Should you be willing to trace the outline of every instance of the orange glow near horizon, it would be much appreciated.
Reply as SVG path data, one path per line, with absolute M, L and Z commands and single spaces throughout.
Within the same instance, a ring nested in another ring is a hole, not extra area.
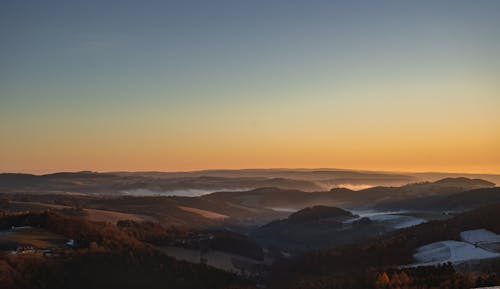
M 277 117 L 271 107 L 257 107 L 242 109 L 229 107 L 226 111 L 207 111 L 203 113 L 191 112 L 193 116 L 170 115 L 170 117 L 142 115 L 138 117 L 109 113 L 109 119 L 95 118 L 84 120 L 67 116 L 67 121 L 52 119 L 36 123 L 20 122 L 10 128 L 10 138 L 2 139 L 0 154 L 0 172 L 34 172 L 38 173 L 87 170 L 102 171 L 179 171 L 211 169 L 274 168 L 346 168 L 394 171 L 438 171 L 449 172 L 500 173 L 500 122 L 493 105 L 485 105 L 468 120 L 461 116 L 471 112 L 471 106 L 455 107 L 455 113 L 447 112 L 443 115 L 434 111 L 417 112 L 426 114 L 425 118 L 419 119 L 411 107 L 405 113 L 404 108 L 379 114 L 366 107 L 359 107 L 350 114 L 336 113 L 329 117 L 329 107 L 310 106 L 306 102 L 287 107 L 282 107 Z M 445 112 L 447 106 L 433 103 Z M 301 118 L 295 118 L 296 111 L 301 111 Z
M 68 118 L 66 122 L 51 120 L 38 123 L 17 123 L 8 134 L 11 138 L 3 138 L 0 147 L 0 172 L 34 172 L 38 173 L 85 170 L 102 171 L 179 171 L 209 169 L 272 168 L 345 168 L 398 171 L 424 171 L 500 173 L 500 126 L 492 105 L 468 120 L 461 117 L 471 107 L 462 107 L 456 114 L 446 113 L 445 118 L 428 111 L 425 119 L 413 118 L 411 108 L 405 118 L 403 111 L 389 112 L 377 115 L 367 109 L 348 115 L 337 114 L 330 117 L 326 108 L 304 106 L 301 119 L 294 118 L 295 108 L 282 108 L 279 116 L 274 116 L 269 108 L 234 111 L 213 115 L 206 113 L 190 117 L 172 116 L 177 122 L 167 118 L 131 117 L 112 115 L 107 120 L 97 118 L 85 120 Z
M 429 171 L 475 173 L 500 173 L 499 163 L 500 157 L 496 145 L 489 145 L 483 141 L 467 143 L 451 148 L 444 143 L 437 145 L 396 141 L 386 143 L 373 141 L 367 146 L 348 145 L 353 142 L 335 145 L 335 141 L 320 140 L 300 142 L 296 139 L 278 141 L 264 140 L 246 140 L 246 146 L 228 140 L 225 144 L 220 146 L 215 142 L 163 144 L 150 145 L 158 140 L 149 142 L 145 140 L 144 145 L 138 144 L 127 146 L 108 144 L 104 146 L 93 146 L 89 143 L 83 147 L 73 147 L 65 152 L 63 147 L 49 149 L 41 147 L 20 157 L 16 154 L 2 156 L 2 172 L 22 172 L 45 173 L 61 171 L 77 171 L 81 170 L 104 171 L 184 171 L 210 169 L 280 168 L 340 168 L 387 171 Z M 368 138 L 362 141 L 369 142 Z

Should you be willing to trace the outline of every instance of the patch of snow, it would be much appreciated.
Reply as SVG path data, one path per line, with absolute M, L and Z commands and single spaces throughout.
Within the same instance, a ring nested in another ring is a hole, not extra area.
M 353 218 L 347 219 L 343 221 L 341 222 L 345 224 L 350 224 L 361 219 L 362 218 L 354 217 Z
M 401 215 L 396 215 L 389 214 L 385 215 L 376 215 L 369 217 L 370 220 L 375 221 L 381 222 L 385 223 L 395 229 L 399 229 L 413 226 L 426 222 L 426 220 L 419 218 L 411 216 Z
M 500 257 L 500 254 L 487 251 L 483 249 L 465 242 L 449 240 L 447 241 L 436 242 L 418 248 L 414 256 L 417 262 L 414 266 L 429 265 L 433 265 L 446 262 L 459 263 L 471 260 L 483 259 Z
M 418 225 L 426 222 L 426 220 L 418 218 L 405 216 L 405 217 L 409 218 L 401 221 L 393 227 L 396 229 L 399 229 L 406 228 Z
M 473 244 L 486 243 L 491 243 L 500 242 L 500 235 L 498 235 L 488 230 L 484 229 L 479 229 L 475 230 L 470 230 L 461 232 L 460 235 L 461 239 L 466 242 Z
M 364 210 L 350 210 L 352 213 L 357 215 L 361 218 L 366 217 L 371 217 L 381 215 L 393 215 L 406 213 L 409 211 L 384 211 Z
M 360 217 L 351 219 L 344 221 L 344 223 L 351 223 L 358 220 L 362 218 L 368 218 L 372 221 L 377 222 L 381 222 L 395 229 L 400 229 L 417 225 L 427 221 L 424 219 L 402 214 L 409 212 L 407 211 L 384 211 L 362 210 L 351 210 L 351 212 Z

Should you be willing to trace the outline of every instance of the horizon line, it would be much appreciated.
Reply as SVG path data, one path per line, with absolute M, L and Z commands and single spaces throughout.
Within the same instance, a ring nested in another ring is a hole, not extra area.
M 189 173 L 217 171 L 243 171 L 286 170 L 294 170 L 315 171 L 319 170 L 340 171 L 366 172 L 379 173 L 399 173 L 422 174 L 456 174 L 479 175 L 500 175 L 500 172 L 474 172 L 452 171 L 434 171 L 430 170 L 420 171 L 390 170 L 362 169 L 345 168 L 323 167 L 272 167 L 266 168 L 258 167 L 254 168 L 248 167 L 250 168 L 211 168 L 203 169 L 181 170 L 102 170 L 88 170 L 84 169 L 80 170 L 64 170 L 50 171 L 43 173 L 11 171 L 0 171 L 0 174 L 27 174 L 40 176 L 61 173 L 76 173 L 87 172 L 107 174 L 118 173 Z

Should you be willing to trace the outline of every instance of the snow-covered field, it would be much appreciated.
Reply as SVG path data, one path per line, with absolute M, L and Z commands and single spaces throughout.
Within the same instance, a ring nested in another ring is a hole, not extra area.
M 448 240 L 448 241 L 435 242 L 425 246 L 420 247 L 414 255 L 414 257 L 417 261 L 419 265 L 432 265 L 447 262 L 458 263 L 470 260 L 483 259 L 498 257 L 500 256 L 500 254 L 488 251 L 465 242 Z
M 472 230 L 466 231 L 461 232 L 460 236 L 463 241 L 473 244 L 489 243 L 493 243 L 500 242 L 500 235 L 498 235 L 492 232 L 485 229 L 480 229 L 476 230 Z
M 483 229 L 464 231 L 460 234 L 462 241 L 449 240 L 432 243 L 418 248 L 414 256 L 417 262 L 411 266 L 432 265 L 448 262 L 457 264 L 467 261 L 500 257 L 500 253 L 494 250 L 495 246 L 500 243 L 500 236 L 490 231 Z
M 369 218 L 382 215 L 387 215 L 400 214 L 408 212 L 409 211 L 384 211 L 366 210 L 351 210 L 352 213 L 358 215 L 360 218 L 367 217 Z

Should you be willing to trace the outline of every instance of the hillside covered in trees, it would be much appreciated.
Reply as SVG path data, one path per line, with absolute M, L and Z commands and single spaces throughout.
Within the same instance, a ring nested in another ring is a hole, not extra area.
M 73 240 L 74 245 L 57 248 L 51 251 L 50 255 L 40 254 L 14 254 L 5 251 L 0 254 L 0 283 L 4 289 L 59 288 L 201 288 L 238 288 L 246 283 L 235 275 L 211 267 L 179 261 L 160 253 L 147 243 L 142 242 L 136 238 L 149 238 L 144 232 L 149 230 L 135 231 L 103 223 L 90 222 L 77 218 L 65 216 L 52 212 L 43 213 L 11 214 L 0 216 L 0 229 L 7 229 L 13 227 L 31 227 L 42 228 L 61 235 Z

